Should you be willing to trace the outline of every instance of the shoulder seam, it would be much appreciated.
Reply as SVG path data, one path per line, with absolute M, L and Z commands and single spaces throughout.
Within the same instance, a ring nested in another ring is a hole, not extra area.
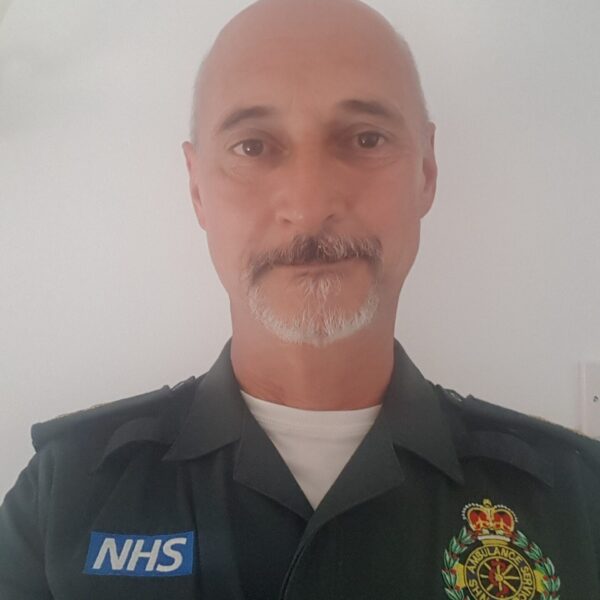
M 57 438 L 70 431 L 77 426 L 84 426 L 94 423 L 107 422 L 130 418 L 137 415 L 144 416 L 153 411 L 167 398 L 185 393 L 186 389 L 196 381 L 196 377 L 191 377 L 171 388 L 167 385 L 148 392 L 93 406 L 89 408 L 66 414 L 44 422 L 34 424 L 31 428 L 31 439 L 37 453 L 52 439 Z

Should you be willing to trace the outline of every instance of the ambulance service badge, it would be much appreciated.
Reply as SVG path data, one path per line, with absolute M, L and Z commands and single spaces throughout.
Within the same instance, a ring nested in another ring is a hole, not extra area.
M 448 547 L 444 552 L 442 575 L 447 597 L 451 600 L 559 600 L 560 580 L 550 559 L 544 556 L 538 545 L 517 528 L 518 516 L 509 508 L 502 505 L 493 505 L 489 499 L 484 499 L 481 504 L 473 503 L 463 507 L 462 516 L 466 523 L 456 537 L 452 538 Z

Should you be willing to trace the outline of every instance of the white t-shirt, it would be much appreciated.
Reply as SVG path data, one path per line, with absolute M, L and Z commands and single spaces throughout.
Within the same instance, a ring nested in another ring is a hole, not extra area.
M 284 460 L 313 508 L 317 507 L 371 427 L 381 409 L 381 405 L 355 410 L 327 411 L 307 410 L 289 407 L 262 400 L 251 396 L 242 390 L 241 393 L 251 413 L 265 431 Z

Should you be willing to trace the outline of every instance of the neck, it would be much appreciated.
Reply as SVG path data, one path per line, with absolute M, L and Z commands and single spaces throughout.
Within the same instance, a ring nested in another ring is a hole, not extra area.
M 235 321 L 231 349 L 231 356 L 234 373 L 242 389 L 251 395 L 275 403 L 308 410 L 350 410 L 369 407 L 380 403 L 391 376 L 393 365 L 393 327 L 370 327 L 347 338 L 319 348 L 310 345 L 284 343 L 266 331 L 251 327 L 247 329 L 236 327 Z

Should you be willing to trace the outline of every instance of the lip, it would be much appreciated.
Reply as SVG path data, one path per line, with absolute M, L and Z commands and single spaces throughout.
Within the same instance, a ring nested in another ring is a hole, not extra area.
M 322 262 L 318 261 L 305 263 L 297 265 L 287 265 L 293 268 L 308 268 L 312 269 L 319 268 L 328 268 L 337 266 L 342 265 L 347 263 L 352 259 L 343 259 L 338 261 L 328 262 Z
M 351 257 L 351 259 L 344 259 L 332 262 L 316 262 L 318 261 L 296 265 L 287 265 L 287 267 L 299 272 L 332 271 L 345 267 L 348 263 L 358 260 Z
M 327 263 L 321 262 L 315 262 L 305 263 L 297 265 L 288 265 L 294 268 L 326 268 L 340 263 L 343 261 L 338 261 L 332 262 Z

